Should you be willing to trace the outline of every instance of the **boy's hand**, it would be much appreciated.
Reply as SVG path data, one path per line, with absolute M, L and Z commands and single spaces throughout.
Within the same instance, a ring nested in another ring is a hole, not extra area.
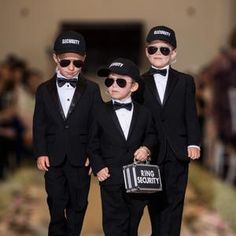
M 134 159 L 140 161 L 146 161 L 148 158 L 150 154 L 150 150 L 145 146 L 142 146 L 136 150 L 134 154 Z
M 105 168 L 101 169 L 97 174 L 98 180 L 101 182 L 105 180 L 110 177 L 109 170 L 106 166 Z
M 192 159 L 192 160 L 199 159 L 200 155 L 200 149 L 196 147 L 188 147 L 188 157 Z
M 39 156 L 37 159 L 37 168 L 42 171 L 48 171 L 49 166 L 50 168 L 49 157 L 47 156 Z

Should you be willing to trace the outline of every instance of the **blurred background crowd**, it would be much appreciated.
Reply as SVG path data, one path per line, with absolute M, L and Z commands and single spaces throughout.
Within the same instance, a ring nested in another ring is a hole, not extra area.
M 201 163 L 211 171 L 221 177 L 230 184 L 235 184 L 236 176 L 236 27 L 233 28 L 228 40 L 228 48 L 222 48 L 219 53 L 214 59 L 204 66 L 196 76 L 197 90 L 197 97 L 199 114 L 199 118 L 202 130 L 202 135 L 203 149 Z
M 13 170 L 18 167 L 19 167 L 23 158 L 32 158 L 32 123 L 35 100 L 35 94 L 37 87 L 43 80 L 42 74 L 39 70 L 30 68 L 25 60 L 14 55 L 8 55 L 0 64 L 0 179 L 3 180 L 7 177 L 9 170 Z

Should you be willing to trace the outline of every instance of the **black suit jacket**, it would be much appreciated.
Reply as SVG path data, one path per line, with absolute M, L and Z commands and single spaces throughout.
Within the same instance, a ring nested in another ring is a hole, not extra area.
M 100 184 L 119 184 L 123 183 L 122 168 L 125 165 L 133 163 L 134 153 L 140 146 L 147 146 L 151 151 L 156 142 L 156 136 L 152 120 L 151 113 L 145 107 L 135 103 L 131 123 L 127 140 L 126 140 L 122 130 L 117 116 L 113 108 L 112 101 L 100 106 L 96 114 L 96 119 L 93 125 L 91 132 L 90 154 L 90 158 L 92 169 L 95 174 L 104 167 L 108 167 L 111 176 Z
M 49 156 L 50 164 L 54 166 L 59 165 L 64 161 L 65 155 L 72 164 L 78 166 L 83 166 L 87 156 L 87 147 L 89 130 L 92 123 L 93 110 L 96 105 L 101 102 L 100 92 L 98 86 L 94 83 L 85 79 L 81 74 L 80 74 L 77 85 L 68 113 L 67 117 L 65 117 L 63 111 L 59 98 L 56 85 L 56 76 L 49 80 L 41 84 L 37 90 L 36 97 L 36 102 L 33 121 L 33 129 L 34 147 L 35 157 L 43 156 L 44 155 Z
M 196 145 L 200 146 L 200 132 L 195 101 L 195 86 L 193 78 L 189 75 L 182 73 L 170 68 L 168 80 L 163 102 L 163 104 L 161 104 L 160 100 L 153 76 L 149 71 L 142 75 L 141 92 L 134 97 L 140 102 L 142 102 L 151 110 L 155 122 L 155 126 L 158 131 L 158 137 L 157 154 L 155 155 L 157 158 L 157 163 L 159 164 L 164 160 L 167 142 L 172 149 L 179 160 L 184 161 L 189 161 L 187 154 L 187 145 Z

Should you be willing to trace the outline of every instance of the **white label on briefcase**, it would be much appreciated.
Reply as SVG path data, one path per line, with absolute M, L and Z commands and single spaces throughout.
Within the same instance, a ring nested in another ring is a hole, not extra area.
M 126 191 L 128 192 L 143 193 L 150 193 L 160 191 L 162 190 L 162 186 L 160 172 L 159 167 L 156 165 L 144 164 L 140 164 L 134 163 L 129 165 L 123 166 L 123 173 Z

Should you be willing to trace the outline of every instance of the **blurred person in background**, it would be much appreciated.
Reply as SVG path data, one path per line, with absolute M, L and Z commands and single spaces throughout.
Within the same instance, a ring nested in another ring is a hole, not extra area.
M 17 58 L 10 55 L 1 65 L 0 74 L 0 144 L 1 142 L 0 148 L 1 164 L 0 177 L 4 178 L 5 172 L 8 167 L 9 163 L 9 154 L 12 153 L 14 154 L 14 161 L 16 165 L 19 165 L 20 163 L 22 151 L 22 138 L 23 128 L 22 124 L 19 119 L 16 108 L 17 94 L 17 82 L 18 78 L 22 76 L 23 73 L 20 73 L 24 70 L 25 66 L 23 62 Z
M 196 93 L 198 113 L 199 117 L 201 132 L 203 151 L 203 153 L 201 149 L 201 163 L 205 166 L 212 171 L 215 171 L 223 173 L 219 168 L 222 168 L 220 164 L 215 164 L 215 155 L 219 156 L 217 153 L 221 152 L 221 148 L 217 144 L 217 133 L 215 125 L 215 120 L 214 118 L 212 105 L 213 103 L 213 94 L 212 81 L 208 77 L 208 71 L 207 66 L 201 69 L 200 73 L 196 75 L 197 88 Z M 217 145 L 219 147 L 217 152 L 216 148 Z
M 43 77 L 42 73 L 38 70 L 34 69 L 27 69 L 27 70 L 22 81 L 21 86 L 19 86 L 17 96 L 18 97 L 16 105 L 17 109 L 17 113 L 21 121 L 24 128 L 23 137 L 23 143 L 25 155 L 26 154 L 32 155 L 33 141 L 32 133 L 33 121 L 33 115 L 35 104 L 35 95 L 37 88 L 42 81 L 43 81 Z
M 211 82 L 213 94 L 212 97 L 212 113 L 214 117 L 214 120 L 217 133 L 217 142 L 215 148 L 215 163 L 216 169 L 218 174 L 222 175 L 226 172 L 226 179 L 229 183 L 233 184 L 235 182 L 236 174 L 236 26 L 232 31 L 230 35 L 228 43 L 229 47 L 227 49 L 223 49 L 207 66 L 205 71 L 205 75 Z M 224 169 L 225 164 L 228 168 L 225 172 Z

